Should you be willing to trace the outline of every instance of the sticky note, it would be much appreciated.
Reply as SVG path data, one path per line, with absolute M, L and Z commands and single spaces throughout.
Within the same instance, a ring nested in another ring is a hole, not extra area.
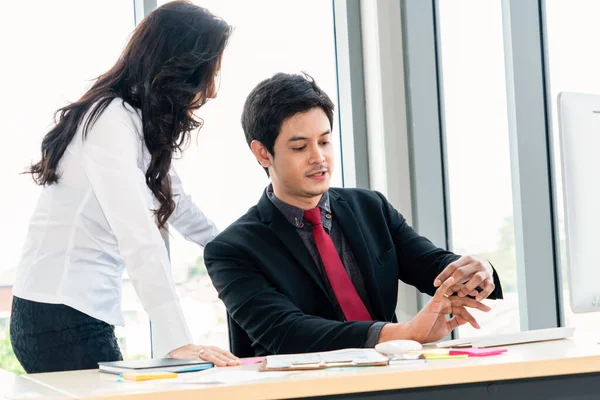
M 256 357 L 258 358 L 254 358 L 244 359 L 240 360 L 240 365 L 249 365 L 256 364 L 260 363 L 264 361 L 266 357 Z
M 422 350 L 414 353 L 421 354 L 425 357 L 432 356 L 450 355 L 449 354 L 450 349 L 424 349 Z
M 481 357 L 501 354 L 507 351 L 507 349 L 489 348 L 469 348 L 465 349 L 454 349 L 450 350 L 449 355 L 466 355 L 470 357 Z
M 179 377 L 177 373 L 167 372 L 152 372 L 150 373 L 125 373 L 120 375 L 119 378 L 120 379 L 138 381 L 154 380 L 159 379 L 170 379 Z

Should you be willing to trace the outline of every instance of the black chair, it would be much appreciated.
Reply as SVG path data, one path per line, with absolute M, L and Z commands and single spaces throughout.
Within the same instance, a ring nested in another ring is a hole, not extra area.
M 231 317 L 227 312 L 227 319 L 229 335 L 229 343 L 231 352 L 236 356 L 242 358 L 253 357 L 255 356 L 254 352 L 252 348 L 252 341 L 246 333 Z

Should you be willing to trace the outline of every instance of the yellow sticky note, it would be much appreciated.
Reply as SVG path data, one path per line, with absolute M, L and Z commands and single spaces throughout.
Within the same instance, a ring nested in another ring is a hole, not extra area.
M 121 375 L 121 379 L 136 381 L 141 381 L 161 379 L 168 379 L 175 378 L 179 375 L 177 373 L 169 372 L 153 372 L 149 373 L 125 373 Z
M 435 356 L 442 356 L 449 355 L 450 350 L 448 349 L 424 349 L 417 352 L 416 353 L 424 354 L 423 355 L 424 357 Z

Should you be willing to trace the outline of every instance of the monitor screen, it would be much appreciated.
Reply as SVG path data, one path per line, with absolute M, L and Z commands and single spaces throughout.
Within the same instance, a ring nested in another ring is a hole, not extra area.
M 568 271 L 570 304 L 574 313 L 600 311 L 600 263 L 598 255 L 600 247 L 600 95 L 565 92 L 561 92 L 558 98 L 559 125 L 566 238 L 566 252 Z

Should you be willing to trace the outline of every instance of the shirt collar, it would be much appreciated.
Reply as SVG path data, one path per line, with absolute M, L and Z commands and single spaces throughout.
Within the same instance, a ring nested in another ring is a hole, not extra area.
M 272 184 L 270 184 L 266 189 L 266 194 L 269 199 L 279 210 L 291 224 L 298 228 L 304 227 L 303 219 L 304 215 L 304 210 L 284 202 L 281 200 L 274 194 Z M 330 214 L 331 212 L 329 196 L 329 192 L 325 192 L 322 196 L 317 206 L 321 208 L 322 213 Z M 327 217 L 326 221 L 331 221 L 331 219 Z M 331 226 L 326 226 L 324 227 L 328 228 Z

